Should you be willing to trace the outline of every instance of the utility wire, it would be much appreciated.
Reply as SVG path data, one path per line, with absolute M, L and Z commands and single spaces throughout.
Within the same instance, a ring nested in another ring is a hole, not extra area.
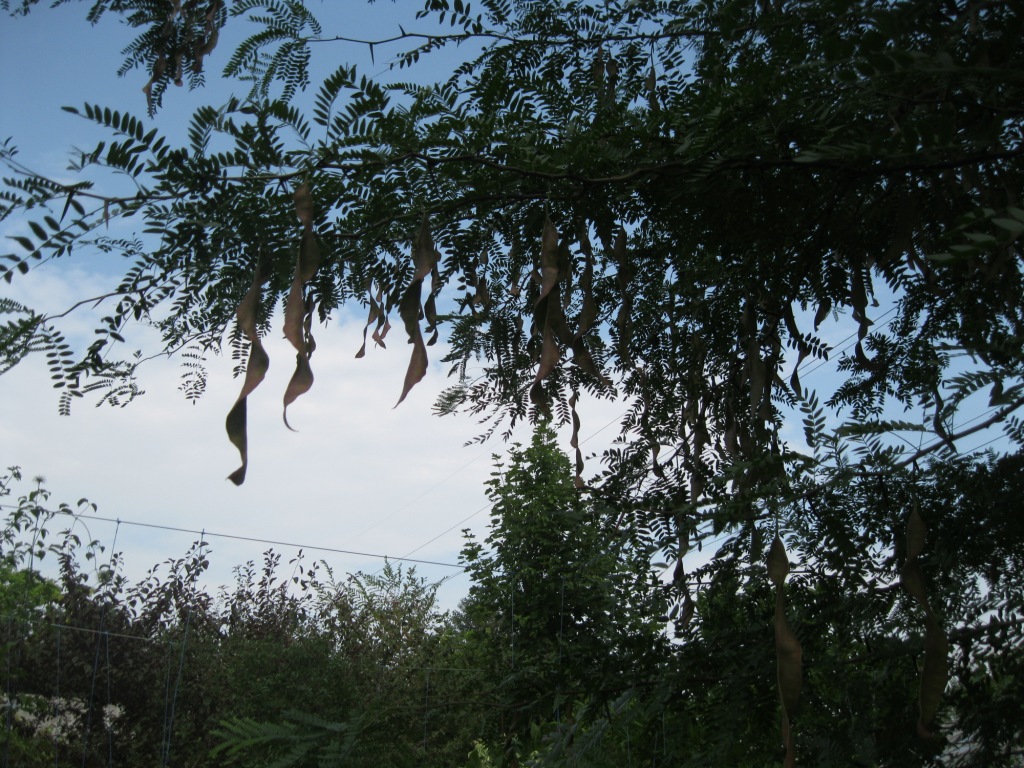
M 45 626 L 60 630 L 68 630 L 112 638 L 140 641 L 148 643 L 165 643 L 171 635 L 167 638 L 125 634 L 116 632 L 66 624 L 38 619 L 32 619 L 12 614 L 0 614 L 0 619 L 9 619 L 41 626 Z M 485 671 L 485 668 L 473 667 L 397 665 L 394 669 L 413 670 L 476 672 Z
M 841 355 L 856 345 L 856 342 L 850 344 L 846 344 L 860 333 L 856 331 L 838 342 L 833 352 L 838 348 L 838 355 L 823 360 L 813 367 L 804 372 L 800 378 L 804 380 L 819 369 L 829 364 L 837 361 Z M 874 321 L 879 322 L 889 315 L 896 311 L 897 307 L 893 306 Z M 889 327 L 897 318 L 894 317 L 884 325 Z
M 965 458 L 977 453 L 982 449 L 993 443 L 1009 438 L 1005 435 L 1001 434 L 962 453 Z
M 415 561 L 410 560 L 409 556 L 420 550 L 449 533 L 456 528 L 492 507 L 493 503 L 489 502 L 467 517 L 459 521 L 434 537 L 418 546 L 409 552 L 403 557 L 394 559 Z M 624 417 L 629 412 L 627 410 L 615 417 L 599 429 L 592 433 L 579 443 L 581 446 Z M 428 492 L 438 485 L 434 485 Z M 464 569 L 463 565 L 459 567 Z
M 281 541 L 241 535 L 198 530 L 166 525 L 127 520 L 120 518 L 112 518 L 95 515 L 86 515 L 67 510 L 55 510 L 52 514 L 63 514 L 77 519 L 118 523 L 125 525 L 183 533 L 197 534 L 203 537 L 212 537 L 265 544 L 282 547 L 333 553 L 380 559 L 404 561 L 463 569 L 461 565 L 449 563 L 383 554 L 362 552 L 324 546 Z M 16 505 L 0 504 L 0 508 L 17 509 Z
M 446 535 L 491 507 L 493 503 L 487 503 L 472 513 L 402 556 L 357 551 L 319 545 L 305 544 L 234 534 L 198 530 L 166 525 L 75 513 L 69 510 L 56 510 L 54 514 L 65 514 L 80 522 L 90 520 L 129 525 L 139 527 L 264 544 L 275 546 L 379 559 L 400 561 L 454 568 L 464 571 L 464 565 L 410 557 L 415 553 Z M 477 461 L 483 454 L 481 453 L 387 516 L 381 522 L 393 517 Z M 624 417 L 629 411 L 624 411 L 579 443 L 584 444 Z M 1000 435 L 964 453 L 969 455 L 998 440 Z M 833 360 L 826 360 L 804 373 L 804 379 L 821 368 Z M 961 426 L 977 421 L 995 409 L 993 408 L 964 422 Z M 0 508 L 17 509 L 16 505 L 0 504 Z M 855 333 L 839 342 L 837 346 L 841 345 L 853 338 Z M 877 319 L 882 319 L 896 310 L 892 308 Z M 720 538 L 703 544 L 712 544 Z M 366 533 L 369 529 L 357 535 Z
M 457 568 L 461 571 L 465 569 L 464 565 L 410 557 L 415 553 L 491 507 L 490 502 L 434 537 L 418 546 L 403 556 L 363 552 L 325 546 L 282 541 L 242 535 L 190 529 L 174 526 L 78 513 L 68 510 L 55 510 L 53 514 L 62 514 L 72 517 L 77 521 L 87 521 L 110 522 L 138 527 L 182 533 L 196 534 L 202 537 L 212 537 L 265 544 L 275 546 L 356 556 Z M 416 497 L 413 501 L 417 500 L 431 491 L 478 459 L 477 457 Z M 624 416 L 625 412 L 610 421 L 583 440 L 581 445 L 592 439 Z M 0 509 L 17 509 L 16 505 L 0 504 Z M 407 504 L 388 517 L 406 508 Z
M 348 538 L 348 541 L 354 541 L 384 523 L 393 518 L 401 512 L 407 509 L 430 493 L 479 460 L 484 454 L 484 452 L 480 452 L 473 458 L 443 478 L 439 480 L 433 485 L 426 489 L 404 504 L 400 506 L 391 513 L 379 519 L 370 526 L 354 536 Z
M 421 561 L 412 561 L 408 556 L 416 552 L 449 533 L 457 527 L 493 506 L 493 503 L 488 503 L 483 506 L 467 517 L 461 520 L 429 540 L 421 544 L 412 550 L 405 556 L 401 558 L 395 558 L 402 560 L 409 560 L 413 562 L 423 562 Z M 464 569 L 464 566 L 457 566 Z
M 159 638 L 153 638 L 85 627 L 66 624 L 38 619 L 31 619 L 17 614 L 0 614 L 0 618 L 42 626 L 46 626 L 60 630 L 69 630 L 108 637 L 142 641 L 151 643 L 164 642 Z

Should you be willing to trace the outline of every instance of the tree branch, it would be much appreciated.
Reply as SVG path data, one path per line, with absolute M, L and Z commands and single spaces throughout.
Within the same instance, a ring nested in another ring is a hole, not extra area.
M 937 441 L 921 449 L 911 456 L 897 464 L 897 469 L 909 466 L 925 456 L 953 442 L 990 427 L 1002 421 L 1011 413 L 1024 405 L 1024 396 L 996 412 L 991 418 L 976 425 Z
M 613 34 L 589 37 L 537 38 L 525 38 L 494 31 L 467 32 L 444 35 L 403 31 L 399 35 L 371 40 L 344 36 L 305 38 L 304 43 L 315 43 L 343 42 L 374 47 L 410 39 L 423 40 L 429 44 L 438 43 L 460 43 L 476 39 L 485 39 L 519 44 L 554 46 L 580 45 L 597 48 L 609 43 L 642 41 L 647 42 L 670 39 L 703 37 L 713 33 L 711 31 L 692 28 L 680 28 L 654 33 Z

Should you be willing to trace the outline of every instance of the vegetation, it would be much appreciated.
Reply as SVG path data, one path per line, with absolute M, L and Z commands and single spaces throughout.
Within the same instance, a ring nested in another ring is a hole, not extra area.
M 499 465 L 488 487 L 492 513 L 490 532 L 483 545 L 469 535 L 463 556 L 472 584 L 462 609 L 465 650 L 474 665 L 488 670 L 489 679 L 500 681 L 498 691 L 503 699 L 516 704 L 501 727 L 511 748 L 514 742 L 528 743 L 532 726 L 549 720 L 573 722 L 580 707 L 604 708 L 640 681 L 646 682 L 663 672 L 668 651 L 662 618 L 665 610 L 664 589 L 651 578 L 651 554 L 632 530 L 616 525 L 615 514 L 583 499 L 574 487 L 571 463 L 557 448 L 553 431 L 541 425 L 529 447 L 514 446 L 507 467 Z
M 89 391 L 112 403 L 133 398 L 139 358 L 115 354 L 135 321 L 149 322 L 185 361 L 185 391 L 200 396 L 205 354 L 226 344 L 244 381 L 226 428 L 242 459 L 231 479 L 244 482 L 247 456 L 246 405 L 269 364 L 260 340 L 277 316 L 298 355 L 284 407 L 312 387 L 313 319 L 325 321 L 347 302 L 367 306 L 366 335 L 379 344 L 399 320 L 413 349 L 398 401 L 426 374 L 428 347 L 444 333 L 454 381 L 436 408 L 488 417 L 487 435 L 526 419 L 569 422 L 578 447 L 580 397 L 620 398 L 625 402 L 620 441 L 590 478 L 576 446 L 575 483 L 535 495 L 518 473 L 537 459 L 517 458 L 494 497 L 499 516 L 486 547 L 470 542 L 466 561 L 477 580 L 464 619 L 483 647 L 504 634 L 528 643 L 502 690 L 523 706 L 477 750 L 477 760 L 641 760 L 689 764 L 1009 765 L 1019 759 L 1024 597 L 1019 583 L 1020 409 L 1024 404 L 1024 282 L 1021 271 L 1024 12 L 1020 2 L 839 0 L 649 0 L 427 1 L 413 28 L 370 42 L 335 36 L 298 0 L 163 3 L 96 0 L 89 15 L 118 14 L 137 30 L 121 73 L 144 68 L 149 113 L 171 104 L 169 83 L 200 85 L 223 26 L 256 25 L 228 58 L 223 77 L 237 81 L 236 96 L 192 115 L 187 145 L 178 147 L 126 110 L 90 104 L 70 109 L 111 131 L 111 139 L 75 159 L 91 180 L 72 183 L 31 172 L 4 143 L 0 220 L 27 222 L 2 273 L 14 287 L 43 260 L 58 265 L 91 247 L 122 254 L 131 266 L 105 299 L 110 308 L 93 342 L 78 349 L 53 318 L 5 298 L 0 369 L 44 353 L 65 410 Z M 315 46 L 400 50 L 380 78 L 343 63 L 319 84 L 309 79 Z M 565 596 L 560 638 L 591 642 L 582 657 L 554 656 L 550 619 Z M 459 45 L 466 60 L 440 77 L 430 67 L 432 53 Z M 498 578 L 538 596 L 506 615 Z M 663 600 L 678 643 L 668 647 L 652 630 Z M 648 588 L 644 558 L 666 560 L 661 591 Z M 837 362 L 839 383 L 807 386 L 824 361 Z M 105 230 L 123 220 L 138 222 L 138 237 L 117 238 Z M 980 455 L 968 439 L 981 436 L 997 445 Z M 27 13 L 34 1 L 0 5 Z M 545 517 L 553 499 L 564 517 Z
M 449 672 L 429 678 L 431 666 L 442 666 L 447 618 L 438 610 L 433 589 L 411 571 L 387 563 L 380 572 L 337 579 L 324 565 L 306 568 L 300 556 L 282 572 L 280 555 L 268 551 L 259 570 L 250 562 L 236 569 L 236 583 L 212 596 L 200 584 L 211 554 L 208 542 L 197 541 L 186 555 L 153 568 L 144 580 L 130 585 L 120 573 L 120 557 L 106 554 L 97 542 L 82 542 L 68 531 L 50 537 L 47 527 L 75 522 L 69 515 L 92 510 L 46 509 L 46 492 L 37 490 L 21 498 L 6 520 L 3 556 L 23 579 L 5 581 L 2 656 L 4 675 L 3 766 L 216 765 L 268 765 L 285 755 L 344 756 L 348 765 L 386 765 L 392 755 L 411 765 L 455 765 L 469 750 L 454 755 L 445 729 L 455 718 L 434 714 L 434 701 L 447 701 Z M 43 580 L 29 564 L 56 557 L 59 567 L 54 580 Z M 22 590 L 29 577 L 46 585 L 47 592 Z M 253 738 L 247 736 L 258 722 L 273 723 Z M 339 738 L 323 744 L 309 735 Z M 243 746 L 247 748 L 243 758 L 229 759 Z
M 542 427 L 527 448 L 516 447 L 491 483 L 492 521 L 485 547 L 469 536 L 463 556 L 472 585 L 459 610 L 442 614 L 423 579 L 386 563 L 380 572 L 336 579 L 324 563 L 307 569 L 299 554 L 282 577 L 280 555 L 267 551 L 260 571 L 250 562 L 236 570 L 236 583 L 213 596 L 198 585 L 211 556 L 208 542 L 196 542 L 185 557 L 164 563 L 135 585 L 120 575 L 121 557 L 65 531 L 53 537 L 48 530 L 75 512 L 65 506 L 49 512 L 41 487 L 20 498 L 4 527 L 3 640 L 1 661 L 5 670 L 3 754 L 7 765 L 238 764 L 252 766 L 358 765 L 487 766 L 510 765 L 769 765 L 782 757 L 767 727 L 777 706 L 770 637 L 773 596 L 765 582 L 747 579 L 737 559 L 722 554 L 693 574 L 708 584 L 677 624 L 680 642 L 670 643 L 659 613 L 672 587 L 651 576 L 649 554 L 630 545 L 631 532 L 601 529 L 610 520 L 574 492 L 571 465 Z M 852 549 L 842 571 L 829 564 L 796 577 L 788 598 L 808 661 L 799 725 L 802 752 L 821 765 L 1019 765 L 1019 707 L 1024 659 L 1012 607 L 1019 598 L 1021 548 L 1007 546 L 1023 533 L 1016 509 L 1024 474 L 1015 462 L 951 463 L 928 502 L 953 505 L 946 518 L 953 531 L 988 508 L 991 530 L 936 548 L 932 600 L 944 613 L 975 619 L 948 634 L 959 650 L 941 712 L 949 742 L 924 749 L 911 727 L 923 640 L 910 607 L 894 597 L 897 582 L 870 583 L 873 561 Z M 873 522 L 848 503 L 849 525 L 870 540 Z M 56 556 L 57 580 L 44 579 L 33 566 Z M 882 569 L 899 569 L 898 557 L 881 552 Z M 837 612 L 846 616 L 841 635 L 831 629 Z M 822 527 L 815 533 L 823 542 L 838 534 Z M 1004 557 L 1009 567 L 1001 574 L 992 563 Z M 843 580 L 863 583 L 854 591 Z

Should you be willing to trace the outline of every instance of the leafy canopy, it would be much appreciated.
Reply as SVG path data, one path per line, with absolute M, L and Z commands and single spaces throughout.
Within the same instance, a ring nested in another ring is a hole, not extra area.
M 949 665 L 949 626 L 968 631 L 987 616 L 1006 561 L 994 557 L 982 588 L 967 614 L 941 616 L 932 594 L 937 576 L 926 530 L 946 530 L 949 505 L 923 503 L 968 437 L 1001 427 L 1007 454 L 1019 452 L 1024 398 L 1021 251 L 1023 13 L 1018 2 L 848 0 L 540 2 L 428 0 L 417 16 L 424 27 L 365 41 L 330 35 L 301 1 L 273 0 L 175 4 L 99 1 L 90 14 L 117 13 L 139 31 L 122 70 L 145 69 L 149 112 L 161 107 L 169 82 L 198 84 L 222 27 L 251 22 L 256 28 L 231 54 L 224 74 L 242 85 L 233 99 L 193 114 L 185 147 L 126 112 L 89 104 L 72 110 L 110 130 L 111 139 L 78 156 L 76 165 L 130 178 L 132 192 L 47 178 L 21 166 L 10 141 L 0 151 L 6 169 L 0 219 L 25 220 L 31 233 L 14 237 L 2 276 L 13 284 L 38 265 L 97 247 L 123 254 L 131 266 L 105 300 L 110 309 L 90 346 L 76 350 L 62 335 L 60 319 L 4 303 L 3 366 L 45 352 L 64 408 L 91 389 L 113 402 L 134 396 L 137 360 L 115 354 L 132 321 L 149 321 L 189 364 L 228 344 L 245 380 L 226 427 L 243 460 L 231 479 L 243 482 L 247 459 L 246 404 L 269 364 L 261 343 L 277 310 L 298 358 L 285 407 L 313 385 L 314 325 L 354 302 L 368 309 L 365 335 L 379 345 L 399 321 L 413 348 L 400 399 L 426 374 L 429 348 L 444 333 L 454 382 L 436 406 L 490 418 L 486 433 L 548 413 L 579 428 L 576 404 L 581 396 L 623 399 L 622 440 L 591 485 L 674 561 L 675 616 L 685 628 L 695 609 L 682 559 L 693 544 L 716 543 L 723 559 L 704 574 L 714 586 L 765 583 L 762 559 L 770 554 L 786 762 L 794 760 L 790 717 L 800 698 L 801 628 L 789 629 L 784 540 L 800 555 L 808 590 L 867 599 L 881 585 L 903 584 L 903 606 L 924 635 L 916 727 L 927 744 L 937 727 Z M 381 77 L 343 63 L 318 84 L 309 75 L 315 46 L 400 50 Z M 437 79 L 426 66 L 436 49 L 466 50 L 464 63 Z M 842 381 L 820 396 L 806 384 L 824 362 L 837 361 Z M 139 224 L 138 239 L 115 239 L 104 227 L 127 216 Z M 195 366 L 186 369 L 185 391 L 199 396 L 206 379 Z M 826 635 L 849 619 L 834 608 L 818 617 Z M 803 415 L 804 445 L 784 429 L 797 411 Z M 839 655 L 861 652 L 835 643 Z
M 511 703 L 512 716 L 506 726 L 508 738 L 528 739 L 532 721 L 571 717 L 576 704 L 591 695 L 590 707 L 604 707 L 632 685 L 655 675 L 668 650 L 664 630 L 664 586 L 651 578 L 650 552 L 635 532 L 616 525 L 615 515 L 580 495 L 574 486 L 572 464 L 559 449 L 554 431 L 546 421 L 537 426 L 529 446 L 513 445 L 506 463 L 498 463 L 487 490 L 492 503 L 490 528 L 482 543 L 469 533 L 461 556 L 472 583 L 460 610 L 471 631 L 464 640 L 474 664 L 488 669 L 503 697 Z

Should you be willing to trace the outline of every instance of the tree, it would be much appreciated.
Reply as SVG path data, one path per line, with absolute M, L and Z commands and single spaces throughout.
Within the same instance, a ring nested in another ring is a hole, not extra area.
M 537 426 L 529 446 L 513 446 L 506 465 L 498 462 L 487 492 L 492 503 L 490 532 L 482 544 L 469 533 L 462 557 L 473 584 L 460 607 L 467 664 L 483 666 L 503 701 L 499 728 L 507 749 L 530 740 L 532 725 L 571 719 L 581 701 L 599 708 L 638 683 L 645 683 L 658 672 L 665 655 L 663 591 L 651 573 L 651 554 L 633 531 L 615 526 L 616 516 L 580 496 L 574 485 L 571 461 L 558 449 L 556 435 L 547 423 Z
M 413 348 L 400 399 L 425 373 L 428 346 L 445 330 L 456 380 L 437 408 L 492 417 L 488 430 L 549 413 L 577 428 L 577 396 L 624 398 L 623 445 L 607 453 L 604 473 L 590 484 L 674 561 L 675 612 L 683 634 L 706 630 L 692 607 L 738 581 L 746 596 L 765 593 L 765 556 L 777 597 L 763 624 L 774 623 L 787 763 L 803 748 L 793 711 L 819 680 L 810 667 L 802 686 L 801 642 L 834 637 L 848 617 L 830 609 L 808 624 L 804 589 L 864 602 L 877 618 L 897 604 L 916 623 L 885 627 L 905 638 L 921 636 L 917 715 L 904 713 L 927 746 L 946 717 L 947 658 L 965 691 L 976 673 L 993 682 L 984 662 L 948 642 L 960 632 L 988 634 L 987 614 L 939 615 L 934 554 L 969 525 L 933 496 L 966 437 L 1003 428 L 1007 454 L 1020 451 L 1024 377 L 1021 256 L 1023 10 L 1018 2 L 846 0 L 533 2 L 428 0 L 419 16 L 427 31 L 398 29 L 392 43 L 329 37 L 302 2 L 276 0 L 160 6 L 141 0 L 97 1 L 90 13 L 120 13 L 140 34 L 126 49 L 126 70 L 146 69 L 149 112 L 161 108 L 168 83 L 200 76 L 222 25 L 251 20 L 257 28 L 233 53 L 224 74 L 244 84 L 236 99 L 195 112 L 187 146 L 176 147 L 126 111 L 85 104 L 77 113 L 112 130 L 112 140 L 78 157 L 81 168 L 105 168 L 133 179 L 131 192 L 41 177 L 20 165 L 10 142 L 1 156 L 9 171 L 0 218 L 26 217 L 32 234 L 18 237 L 3 276 L 11 283 L 38 262 L 97 247 L 125 254 L 134 264 L 106 299 L 111 309 L 91 346 L 75 351 L 63 337 L 59 321 L 10 300 L 1 339 L 6 366 L 45 352 L 65 408 L 87 391 L 116 402 L 133 396 L 137 362 L 111 354 L 133 320 L 147 319 L 188 362 L 225 343 L 239 362 L 244 386 L 226 424 L 243 462 L 231 478 L 245 479 L 245 400 L 261 380 L 268 361 L 259 341 L 278 306 L 298 359 L 285 407 L 312 385 L 313 323 L 353 300 L 369 307 L 366 332 L 379 342 L 399 319 Z M 404 44 L 395 69 L 411 81 L 369 77 L 344 63 L 316 87 L 308 81 L 313 46 L 331 41 L 378 50 Z M 437 83 L 415 82 L 434 50 L 464 44 L 467 61 Z M 837 359 L 844 381 L 819 398 L 803 361 Z M 691 546 L 714 543 L 726 565 L 690 577 L 681 562 Z M 103 234 L 106 221 L 135 216 L 148 238 L 119 241 Z M 1020 595 L 1001 609 L 1012 655 L 1021 652 Z M 803 412 L 806 448 L 783 431 L 795 411 Z M 982 591 L 1003 580 L 1008 563 L 1000 554 L 984 577 Z M 852 330 L 850 347 L 828 341 L 836 321 Z M 188 367 L 185 386 L 198 395 L 205 380 Z M 801 558 L 789 582 L 786 545 Z M 483 378 L 470 379 L 467 365 L 483 360 Z
M 199 540 L 183 558 L 170 558 L 133 585 L 120 573 L 121 556 L 106 555 L 96 541 L 83 546 L 71 530 L 47 532 L 70 514 L 69 508 L 47 509 L 48 492 L 39 486 L 21 498 L 0 530 L 0 605 L 3 609 L 0 762 L 20 766 L 89 766 L 161 763 L 191 765 L 317 765 L 344 760 L 346 765 L 412 764 L 437 766 L 458 764 L 469 753 L 480 716 L 452 691 L 446 619 L 435 601 L 436 588 L 414 572 L 386 563 L 379 572 L 337 578 L 324 563 L 307 568 L 300 555 L 289 563 L 290 577 L 280 574 L 281 555 L 267 551 L 259 568 L 252 561 L 237 567 L 235 584 L 212 597 L 198 581 L 209 564 L 210 544 Z M 45 580 L 30 567 L 41 556 L 57 555 L 59 571 L 56 580 Z M 0 479 L 0 498 L 7 496 L 16 473 Z

